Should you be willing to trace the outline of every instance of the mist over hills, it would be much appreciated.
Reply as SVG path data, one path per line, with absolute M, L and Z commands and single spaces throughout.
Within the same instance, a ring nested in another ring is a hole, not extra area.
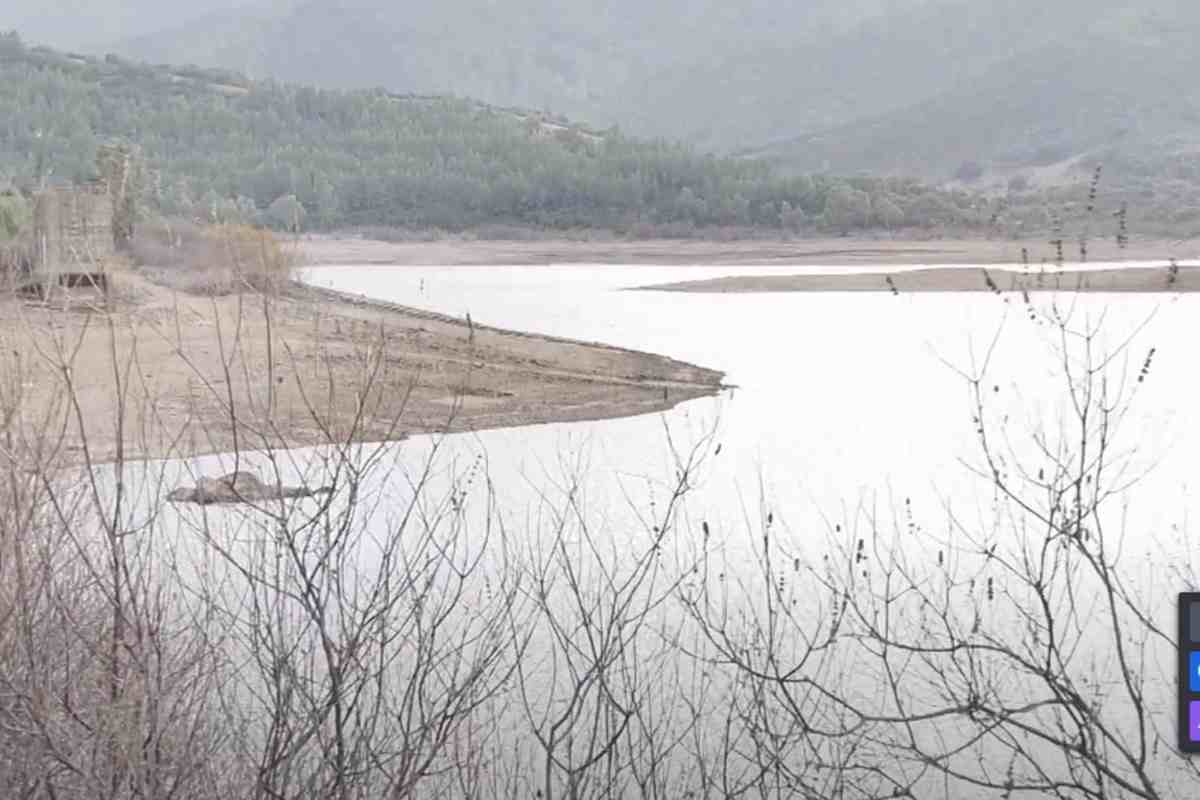
M 735 54 L 744 46 L 783 46 L 798 35 L 808 38 L 843 29 L 884 5 L 878 0 L 848 7 L 832 0 L 819 0 L 797 7 L 774 0 L 732 4 L 710 0 L 640 3 L 629 0 L 567 4 L 542 0 L 451 0 L 437 4 L 385 2 L 381 0 L 301 0 L 284 9 L 252 9 L 239 14 L 213 13 L 203 22 L 117 42 L 112 46 L 120 53 L 153 61 L 187 62 L 238 69 L 252 75 L 347 89 L 380 85 L 396 91 L 443 92 L 476 97 L 488 102 L 556 110 L 601 125 L 622 123 L 639 101 L 633 90 L 658 74 L 705 63 L 719 54 Z M 649 123 L 635 132 L 680 136 L 680 131 Z
M 189 2 L 174 0 L 5 0 L 0 11 L 0 30 L 18 30 L 27 40 L 43 42 L 60 48 L 80 50 L 114 49 L 115 43 L 199 20 L 211 19 L 216 14 L 236 19 L 253 7 L 266 13 L 281 13 L 292 0 L 196 0 Z
M 764 161 L 705 155 L 686 145 L 575 125 L 562 117 L 464 99 L 373 90 L 330 90 L 273 81 L 256 82 L 229 70 L 149 65 L 114 56 L 87 56 L 24 43 L 17 34 L 0 34 L 0 187 L 14 204 L 49 180 L 86 181 L 95 177 L 98 145 L 117 141 L 136 147 L 144 173 L 142 201 L 148 215 L 205 222 L 237 222 L 329 230 L 369 228 L 437 235 L 438 231 L 536 231 L 589 230 L 636 237 L 707 235 L 704 231 L 726 231 L 725 235 L 912 229 L 926 231 L 994 229 L 996 210 L 969 192 L 944 192 L 915 181 L 781 176 Z M 1040 223 L 1041 198 L 1005 213 L 1012 224 Z
M 990 63 L 941 87 L 937 92 L 903 105 L 746 151 L 746 155 L 770 157 L 796 171 L 838 169 L 879 174 L 914 174 L 948 180 L 966 165 L 979 165 L 1003 177 L 1019 173 L 1050 181 L 1074 163 L 1086 171 L 1099 162 L 1113 168 L 1109 172 L 1131 181 L 1160 172 L 1163 165 L 1200 147 L 1200 60 L 1192 43 L 1200 32 L 1200 14 L 1190 7 L 1173 15 L 1121 7 L 1068 34 L 1051 38 Z
M 815 0 L 755 0 L 734 4 L 712 0 L 562 2 L 555 0 L 445 0 L 437 3 L 349 0 L 199 0 L 187 5 L 134 0 L 100 0 L 86 5 L 85 18 L 129 20 L 122 33 L 90 48 L 154 62 L 233 68 L 248 75 L 333 88 L 383 87 L 397 92 L 446 93 L 498 104 L 550 110 L 598 127 L 617 125 L 632 135 L 686 140 L 702 149 L 767 159 L 794 173 L 914 175 L 939 181 L 952 179 L 966 165 L 979 165 L 985 180 L 1004 181 L 1018 174 L 1043 183 L 1074 180 L 1100 158 L 1131 179 L 1162 174 L 1200 143 L 1199 59 L 1192 44 L 1200 34 L 1200 7 L 1182 0 Z M 64 12 L 79 0 L 12 0 L 32 35 L 47 28 L 47 8 L 63 19 L 61 36 L 38 37 L 52 45 L 79 41 L 80 19 Z

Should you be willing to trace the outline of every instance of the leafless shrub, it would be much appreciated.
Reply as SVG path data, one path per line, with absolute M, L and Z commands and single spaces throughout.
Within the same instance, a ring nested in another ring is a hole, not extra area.
M 993 496 L 993 506 L 975 519 L 948 505 L 945 536 L 925 527 L 909 500 L 890 514 L 864 505 L 858 515 L 834 526 L 829 553 L 821 564 L 809 565 L 765 525 L 753 582 L 712 600 L 704 593 L 684 597 L 720 662 L 730 664 L 759 699 L 751 721 L 793 787 L 809 786 L 809 797 L 1011 797 L 1015 796 L 1180 798 L 1190 796 L 1200 775 L 1174 748 L 1174 646 L 1169 622 L 1172 597 L 1147 597 L 1144 587 L 1157 585 L 1150 566 L 1132 562 L 1127 521 L 1129 492 L 1140 476 L 1131 411 L 1151 360 L 1132 360 L 1128 340 L 1104 348 L 1101 322 L 1070 305 L 1052 304 L 1042 320 L 1054 334 L 1051 352 L 1063 385 L 1061 401 L 1044 407 L 1025 430 L 994 406 L 1000 383 L 988 359 L 960 373 L 971 395 L 980 457 L 968 466 Z
M 55 402 L 44 408 L 31 407 L 23 398 L 34 368 L 16 352 L 6 367 L 0 406 L 4 423 L 3 472 L 7 507 L 0 535 L 0 582 L 7 590 L 0 625 L 6 663 L 0 678 L 1 749 L 11 756 L 0 765 L 0 785 L 15 797 L 217 796 L 227 788 L 209 756 L 220 737 L 211 703 L 215 631 L 206 619 L 178 606 L 171 546 L 155 541 L 152 510 L 158 490 L 153 477 L 118 458 L 116 464 L 96 464 L 89 455 L 88 436 L 94 425 L 123 424 L 136 396 L 116 403 L 116 420 L 83 420 L 70 342 L 52 337 L 39 353 L 62 383 Z M 118 392 L 128 377 L 130 363 L 114 350 L 112 368 Z M 65 464 L 67 451 L 81 455 L 82 464 Z M 21 415 L 38 415 L 32 425 Z
M 18 238 L 8 241 L 0 241 L 0 292 L 8 293 L 20 287 L 25 281 L 32 270 L 33 256 L 29 241 L 25 238 Z
M 525 655 L 516 665 L 517 730 L 525 734 L 515 758 L 519 776 L 514 776 L 519 794 L 546 797 L 684 796 L 691 781 L 684 743 L 700 712 L 687 706 L 682 695 L 698 675 L 698 665 L 677 658 L 678 617 L 667 608 L 684 575 L 690 574 L 690 552 L 681 546 L 683 503 L 701 466 L 708 442 L 703 440 L 689 452 L 673 452 L 676 476 L 661 507 L 652 507 L 637 531 L 597 529 L 597 516 L 587 508 L 579 479 L 586 470 L 570 469 L 559 484 L 548 475 L 538 515 L 544 524 L 524 534 L 523 585 L 532 607 L 531 616 L 511 619 L 513 642 Z
M 188 462 L 135 463 L 125 455 L 151 428 L 138 375 L 137 347 L 118 348 L 114 318 L 98 310 L 91 321 L 113 343 L 104 364 L 117 400 L 110 420 L 83 412 L 74 343 L 63 333 L 40 343 L 38 366 L 0 346 L 0 794 L 24 798 L 75 798 L 676 797 L 840 798 L 1017 796 L 1184 798 L 1200 775 L 1173 754 L 1155 663 L 1174 654 L 1170 638 L 1122 557 L 1119 507 L 1134 474 L 1120 442 L 1130 404 L 1152 368 L 1149 356 L 1120 377 L 1120 350 L 1104 352 L 1095 325 L 1058 308 L 1046 317 L 1064 384 L 1063 418 L 1035 428 L 1025 442 L 990 405 L 989 364 L 961 373 L 974 403 L 980 458 L 972 467 L 997 500 L 981 526 L 947 510 L 952 536 L 942 539 L 925 530 L 908 504 L 887 519 L 869 507 L 833 528 L 827 558 L 810 564 L 765 504 L 741 554 L 716 547 L 731 537 L 686 512 L 711 440 L 671 450 L 674 476 L 631 525 L 613 529 L 586 503 L 585 465 L 568 465 L 563 480 L 539 479 L 540 504 L 528 529 L 512 530 L 500 510 L 484 463 L 447 464 L 443 441 L 416 455 L 403 443 L 364 445 L 366 431 L 397 430 L 403 410 L 384 404 L 386 337 L 363 345 L 354 409 L 339 417 L 321 397 L 307 395 L 303 411 L 324 441 L 301 455 L 278 448 L 286 438 L 273 393 L 275 363 L 295 356 L 269 335 L 272 296 L 245 280 L 243 308 L 262 301 L 268 328 L 265 382 L 235 381 L 232 371 L 252 363 L 240 320 L 213 330 L 226 372 L 222 379 L 196 374 L 196 387 L 221 407 L 235 446 L 216 462 L 223 469 L 256 471 L 268 485 L 333 489 L 301 500 L 269 496 L 231 507 L 167 506 L 164 490 L 187 479 Z M 54 402 L 36 408 L 26 399 L 32 380 L 59 380 Z M 89 436 L 101 426 L 117 431 L 115 456 L 102 462 Z
M 296 254 L 278 241 L 269 230 L 242 225 L 201 226 L 188 222 L 164 221 L 140 229 L 133 250 L 135 259 L 145 273 L 164 285 L 193 294 L 226 295 L 246 290 L 260 292 L 273 291 L 288 282 L 297 263 Z

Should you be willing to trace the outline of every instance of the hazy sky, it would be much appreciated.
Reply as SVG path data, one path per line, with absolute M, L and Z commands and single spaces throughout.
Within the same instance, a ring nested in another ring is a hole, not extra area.
M 741 29 L 778 27 L 818 9 L 822 15 L 835 18 L 858 17 L 891 6 L 920 4 L 928 0 L 660 0 L 648 4 L 640 0 L 578 0 L 574 3 L 557 0 L 465 0 L 443 3 L 427 0 L 379 0 L 373 3 L 395 18 L 435 16 L 452 7 L 488 7 L 512 14 L 513 18 L 536 19 L 540 25 L 569 28 L 614 15 L 649 24 L 670 22 L 677 33 L 696 34 L 697 25 L 717 29 L 734 23 Z M 213 13 L 232 9 L 277 11 L 302 5 L 316 5 L 328 7 L 373 5 L 369 0 L 176 0 L 3 0 L 4 11 L 0 13 L 0 29 L 15 28 L 30 41 L 61 47 L 97 46 L 165 29 L 175 28 Z
M 125 37 L 141 35 L 165 28 L 174 27 L 214 12 L 291 4 L 295 0 L 3 0 L 0 15 L 0 29 L 17 29 L 28 41 L 60 47 L 99 46 Z

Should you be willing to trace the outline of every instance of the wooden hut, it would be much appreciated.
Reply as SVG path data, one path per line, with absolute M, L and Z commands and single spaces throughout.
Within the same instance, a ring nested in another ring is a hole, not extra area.
M 105 182 L 94 182 L 80 186 L 50 186 L 36 194 L 33 217 L 33 248 L 32 280 L 46 289 L 55 285 L 87 282 L 103 285 L 105 272 L 116 256 L 113 219 L 114 211 L 112 198 Z

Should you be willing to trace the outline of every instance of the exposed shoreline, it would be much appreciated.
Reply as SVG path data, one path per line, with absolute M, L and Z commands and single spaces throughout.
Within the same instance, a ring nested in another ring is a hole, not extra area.
M 21 377 L 20 411 L 8 424 L 26 442 L 45 435 L 57 440 L 53 456 L 68 462 L 181 457 L 249 449 L 304 447 L 342 441 L 387 441 L 422 433 L 475 431 L 538 424 L 609 419 L 662 411 L 723 389 L 724 373 L 654 354 L 468 323 L 457 318 L 295 283 L 268 299 L 256 294 L 209 297 L 176 293 L 133 271 L 113 274 L 113 301 L 102 312 L 55 308 L 12 297 L 0 299 L 0 341 L 4 370 Z M 882 265 L 884 270 L 765 276 L 749 274 L 642 288 L 661 291 L 710 292 L 851 291 L 996 291 L 1049 289 L 1144 292 L 1200 290 L 1200 266 L 1161 267 L 1115 268 L 1078 273 L 1033 265 L 1026 270 L 935 267 L 888 271 L 886 266 L 1010 262 L 1013 243 L 981 242 L 764 242 L 441 242 L 401 244 L 318 237 L 301 243 L 306 260 L 326 264 L 475 264 L 604 263 L 851 266 Z M 1150 260 L 1157 245 L 1141 243 L 1119 252 L 1127 259 Z M 123 401 L 114 385 L 114 352 L 123 374 Z M 1113 253 L 1094 247 L 1093 260 L 1115 260 Z M 63 405 L 71 389 L 79 407 Z
M 690 240 L 598 241 L 553 240 L 530 241 L 449 239 L 425 242 L 389 242 L 338 236 L 310 236 L 298 242 L 307 263 L 325 266 L 350 265 L 442 265 L 446 266 L 584 264 L 706 265 L 755 266 L 817 265 L 824 266 L 989 264 L 1048 264 L 1057 258 L 1057 249 L 1041 240 L 880 240 L 861 238 L 840 238 L 801 240 L 744 240 L 727 242 Z M 1132 240 L 1123 248 L 1110 239 L 1089 241 L 1086 258 L 1093 262 L 1192 260 L 1200 255 L 1200 241 Z M 1078 243 L 1067 242 L 1063 253 L 1065 261 L 1079 260 Z
M 462 432 L 550 423 L 608 419 L 662 411 L 721 390 L 723 373 L 654 354 L 478 325 L 442 315 L 295 284 L 267 300 L 256 294 L 205 297 L 175 293 L 133 272 L 112 275 L 114 301 L 104 311 L 54 308 L 15 298 L 0 299 L 0 341 L 4 369 L 21 376 L 25 389 L 9 429 L 26 442 L 57 441 L 52 457 L 65 462 L 188 457 L 239 450 L 304 447 L 347 441 L 391 441 L 422 433 Z M 115 387 L 114 366 L 122 371 L 122 393 Z M 73 395 L 80 407 L 63 402 Z M 125 434 L 116 435 L 119 417 Z
M 884 272 L 831 273 L 786 275 L 744 275 L 634 287 L 633 290 L 703 293 L 842 292 L 890 292 L 894 294 L 950 292 L 1028 292 L 1051 291 L 1148 293 L 1200 291 L 1200 266 L 1114 268 L 1083 270 L 1031 268 L 1027 271 L 999 268 L 940 267 Z

